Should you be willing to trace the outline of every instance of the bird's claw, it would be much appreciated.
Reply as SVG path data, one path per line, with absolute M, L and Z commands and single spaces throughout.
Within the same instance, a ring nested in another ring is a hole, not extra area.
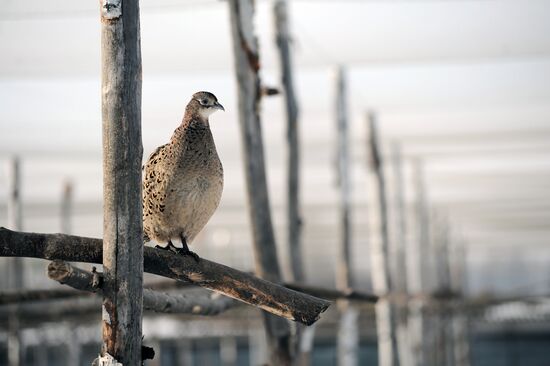
M 183 256 L 191 256 L 198 264 L 200 261 L 200 257 L 194 252 L 190 251 L 187 247 L 185 248 L 179 248 L 170 243 L 167 243 L 169 244 L 165 247 L 158 245 L 157 244 L 155 248 L 169 251 L 175 254 L 177 254 Z
M 200 258 L 196 253 L 189 250 L 187 250 L 184 248 L 176 248 L 176 253 L 183 256 L 190 256 L 198 263 L 200 262 Z

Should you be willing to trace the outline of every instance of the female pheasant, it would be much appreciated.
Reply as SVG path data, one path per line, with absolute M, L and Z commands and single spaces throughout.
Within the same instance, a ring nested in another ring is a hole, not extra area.
M 207 223 L 219 204 L 223 188 L 223 168 L 217 153 L 208 118 L 215 110 L 225 110 L 213 94 L 208 92 L 196 92 L 186 107 L 182 123 L 174 132 L 169 143 L 159 147 L 151 154 L 143 168 L 143 228 L 145 241 L 153 240 L 159 244 L 168 244 L 164 247 L 156 246 L 184 255 L 192 255 L 198 262 L 198 256 L 189 250 L 188 246 Z M 182 247 L 178 248 L 173 244 L 181 242 Z

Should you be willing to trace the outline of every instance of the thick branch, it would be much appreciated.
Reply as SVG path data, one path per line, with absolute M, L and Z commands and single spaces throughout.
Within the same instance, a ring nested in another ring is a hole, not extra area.
M 314 323 L 330 304 L 328 301 L 320 299 L 288 289 L 226 266 L 203 259 L 197 263 L 193 258 L 186 256 L 179 256 L 166 251 L 146 247 L 144 251 L 144 271 L 150 273 L 191 283 L 217 292 L 260 308 L 274 314 L 309 325 Z M 59 234 L 45 234 L 16 232 L 0 227 L 0 256 L 17 257 L 30 257 L 56 260 L 96 263 L 101 263 L 102 257 L 102 240 L 98 239 Z
M 144 309 L 165 313 L 173 313 L 203 315 L 217 315 L 237 305 L 236 300 L 217 294 L 213 294 L 208 298 L 201 296 L 191 296 L 182 294 L 174 295 L 160 292 L 149 289 L 143 289 L 143 303 Z M 68 263 L 61 261 L 53 261 L 48 266 L 48 277 L 51 279 L 79 290 L 91 292 L 102 293 L 103 283 L 103 274 L 96 272 L 90 272 L 73 266 Z

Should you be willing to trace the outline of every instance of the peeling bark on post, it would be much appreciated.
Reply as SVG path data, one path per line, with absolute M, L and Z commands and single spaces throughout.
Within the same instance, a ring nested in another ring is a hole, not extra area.
M 238 94 L 239 116 L 244 153 L 247 192 L 249 209 L 253 235 L 256 270 L 261 277 L 274 282 L 282 282 L 278 260 L 270 208 L 266 177 L 259 111 L 261 96 L 261 85 L 258 72 L 260 67 L 258 43 L 253 30 L 254 6 L 252 0 L 229 0 L 229 4 Z M 264 313 L 265 317 L 265 325 L 271 357 L 270 364 L 277 365 L 287 365 L 291 363 L 290 342 L 291 334 L 289 324 L 284 320 Z
M 345 71 L 343 67 L 338 67 L 336 71 L 336 105 L 337 139 L 337 164 L 338 182 L 340 193 L 340 241 L 337 252 L 336 283 L 337 288 L 342 291 L 347 291 L 352 288 L 353 284 L 350 249 L 351 245 L 351 187 L 349 167 L 349 148 L 347 101 Z M 339 300 L 338 305 L 340 316 L 337 340 L 338 365 L 358 365 L 358 338 L 359 333 L 357 327 L 358 310 L 345 300 Z
M 142 143 L 141 136 L 141 60 L 139 14 L 139 2 L 135 0 L 101 0 L 100 5 L 102 36 L 102 100 L 103 146 L 104 212 L 104 234 L 103 263 L 105 274 L 103 309 L 103 355 L 109 354 L 125 366 L 141 366 L 141 347 L 143 252 L 142 228 L 141 185 Z
M 392 293 L 393 289 L 390 261 L 390 249 L 388 223 L 388 212 L 387 208 L 385 179 L 381 154 L 379 147 L 379 140 L 375 114 L 371 112 L 368 115 L 370 138 L 371 163 L 375 173 L 378 189 L 379 212 L 380 228 L 380 240 L 371 242 L 372 279 L 375 292 L 380 298 L 375 307 L 376 316 L 379 366 L 395 366 L 399 365 L 397 338 L 397 321 L 396 306 L 389 301 L 386 297 Z

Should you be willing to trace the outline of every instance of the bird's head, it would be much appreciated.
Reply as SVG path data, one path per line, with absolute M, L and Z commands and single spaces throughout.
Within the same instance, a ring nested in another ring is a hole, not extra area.
M 196 113 L 204 119 L 207 119 L 211 114 L 217 110 L 221 110 L 225 111 L 224 107 L 219 103 L 215 95 L 209 92 L 201 91 L 193 94 L 192 98 L 187 107 L 188 110 Z

